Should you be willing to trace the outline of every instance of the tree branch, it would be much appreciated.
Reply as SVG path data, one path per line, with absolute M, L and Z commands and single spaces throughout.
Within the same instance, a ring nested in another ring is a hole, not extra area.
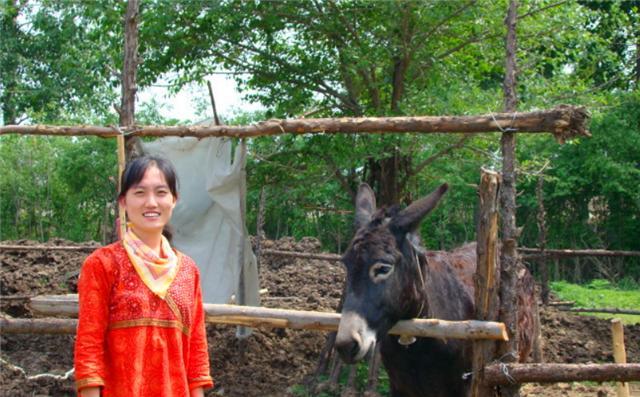
M 442 150 L 432 155 L 413 168 L 408 176 L 408 177 L 413 176 L 419 173 L 426 167 L 434 162 L 438 159 L 450 153 L 455 149 L 458 149 L 464 146 L 465 144 L 472 136 L 471 134 L 466 134 L 459 140 L 454 144 L 449 146 Z

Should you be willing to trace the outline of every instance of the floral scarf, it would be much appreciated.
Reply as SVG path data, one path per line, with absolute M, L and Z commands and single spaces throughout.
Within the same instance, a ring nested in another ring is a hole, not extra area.
M 167 239 L 163 235 L 161 244 L 162 252 L 167 258 L 160 257 L 149 247 L 137 237 L 130 227 L 129 227 L 122 241 L 127 254 L 138 274 L 146 286 L 155 294 L 164 299 L 172 282 L 177 274 L 178 268 L 178 257 L 171 247 Z

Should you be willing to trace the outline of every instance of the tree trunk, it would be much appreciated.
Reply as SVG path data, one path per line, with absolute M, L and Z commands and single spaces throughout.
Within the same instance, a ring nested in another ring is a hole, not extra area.
M 508 342 L 501 344 L 498 355 L 503 362 L 516 362 L 518 353 L 517 304 L 516 288 L 517 284 L 517 244 L 516 211 L 515 136 L 513 132 L 504 131 L 501 140 L 501 146 L 503 159 L 502 170 L 503 183 L 501 193 L 501 225 L 502 243 L 500 281 L 500 320 L 505 324 L 510 338 Z M 517 11 L 518 5 L 516 0 L 510 0 L 505 24 L 507 28 L 506 45 L 506 66 L 504 84 L 505 112 L 515 112 L 517 103 L 516 88 L 516 33 Z M 503 386 L 500 390 L 501 395 L 507 397 L 519 396 L 519 385 L 508 385 Z
M 366 166 L 364 178 L 376 193 L 379 207 L 395 205 L 405 200 L 404 194 L 408 178 L 405 177 L 411 172 L 411 155 L 407 154 L 402 154 L 397 147 L 392 147 L 387 151 L 393 154 L 389 157 L 378 159 L 369 159 Z
M 125 127 L 132 127 L 135 123 L 135 98 L 137 90 L 136 82 L 138 59 L 138 32 L 139 10 L 139 0 L 129 0 L 127 6 L 124 24 L 125 35 L 123 56 L 124 58 L 122 76 L 122 92 L 120 114 L 120 121 L 119 125 Z M 131 136 L 125 137 L 126 155 L 127 160 L 142 154 L 139 138 Z

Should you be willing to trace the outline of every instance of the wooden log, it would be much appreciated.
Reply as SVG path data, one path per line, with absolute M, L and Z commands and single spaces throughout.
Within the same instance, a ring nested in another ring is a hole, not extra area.
M 545 221 L 546 217 L 546 209 L 545 211 L 543 192 L 544 178 L 541 171 L 536 186 L 536 196 L 538 204 L 538 210 L 536 216 L 538 227 L 538 243 L 540 251 L 543 255 L 547 244 L 546 239 L 547 230 Z M 546 260 L 546 256 L 543 256 L 538 263 L 541 280 L 541 299 L 544 306 L 548 305 L 550 292 L 549 281 L 548 268 Z
M 309 259 L 316 259 L 330 261 L 340 261 L 342 257 L 341 255 L 333 254 L 309 253 L 296 252 L 292 251 L 287 251 L 268 249 L 262 249 L 261 253 L 265 255 L 269 255 L 289 257 Z
M 559 307 L 558 310 L 571 312 L 584 313 L 600 313 L 617 314 L 640 315 L 640 310 L 627 309 L 611 308 L 569 308 Z
M 32 311 L 36 314 L 51 316 L 62 316 L 77 317 L 79 309 L 78 304 L 78 294 L 67 294 L 65 295 L 43 295 L 32 297 L 30 300 L 29 305 Z
M 523 258 L 528 259 L 534 259 L 542 257 L 566 257 L 589 256 L 614 257 L 636 257 L 640 256 L 640 251 L 623 251 L 615 250 L 593 249 L 580 250 L 558 249 L 545 249 L 542 251 L 538 248 L 529 248 L 521 247 L 517 249 L 521 253 L 530 255 L 524 255 Z
M 219 119 L 216 107 L 215 100 L 211 83 L 208 79 L 207 81 L 207 85 L 209 93 L 211 106 L 212 106 L 212 110 L 214 118 L 214 124 L 217 126 L 221 125 L 220 119 Z
M 8 245 L 2 244 L 0 247 L 0 251 L 26 251 L 35 250 L 58 251 L 91 251 L 95 250 L 101 246 L 63 246 L 41 245 Z
M 31 299 L 33 297 L 30 295 L 1 295 L 0 297 L 0 301 L 8 301 L 25 300 L 27 301 Z
M 117 190 L 119 193 L 122 189 L 122 175 L 124 172 L 126 165 L 126 161 L 125 140 L 123 135 L 116 136 L 117 144 L 117 155 L 118 169 Z M 117 235 L 119 239 L 124 238 L 127 230 L 126 213 L 125 208 L 121 205 L 119 199 L 116 203 L 118 210 L 118 228 Z
M 72 334 L 76 332 L 78 320 L 74 319 L 57 319 L 59 318 L 33 319 L 0 318 L 0 334 Z
M 326 312 L 315 312 L 257 307 L 220 304 L 204 304 L 206 321 L 210 323 L 241 325 L 251 327 L 268 327 L 317 330 L 322 331 L 336 331 L 341 317 L 340 313 Z M 401 321 L 391 329 L 390 334 L 449 339 L 480 339 L 503 340 L 507 337 L 503 324 L 495 322 L 488 322 L 471 320 L 465 321 L 449 321 L 434 319 L 415 319 Z M 67 295 L 46 295 L 32 298 L 30 305 L 33 311 L 39 314 L 77 316 L 78 312 L 77 293 Z
M 597 382 L 612 381 L 623 382 L 640 380 L 640 364 L 493 364 L 485 368 L 485 379 L 489 384 L 498 385 L 518 384 L 535 382 L 540 383 L 549 383 L 583 381 L 593 381 Z
M 540 254 L 540 249 L 534 248 L 518 247 L 517 251 L 526 255 L 521 256 L 525 259 L 534 259 L 542 257 L 540 256 L 551 257 L 594 256 L 605 256 L 609 257 L 624 256 L 633 257 L 640 256 L 640 251 L 614 251 L 595 249 L 597 250 L 573 250 L 545 249 L 544 254 Z M 57 246 L 38 244 L 40 245 L 22 245 L 0 244 L 0 251 L 19 250 L 25 251 L 30 250 L 47 250 L 92 251 L 100 247 L 99 245 L 93 246 Z M 263 249 L 261 253 L 272 255 L 288 256 L 295 257 L 313 259 L 318 259 L 332 261 L 339 261 L 342 255 L 334 254 L 310 253 L 269 249 Z
M 293 119 L 286 120 L 274 119 L 247 126 L 146 126 L 122 127 L 122 132 L 113 127 L 82 125 L 74 126 L 26 125 L 9 125 L 0 127 L 0 135 L 12 133 L 17 134 L 45 135 L 114 137 L 122 133 L 140 137 L 145 136 L 189 136 L 201 138 L 214 136 L 244 138 L 285 134 L 342 133 L 475 133 L 496 132 L 508 129 L 514 132 L 541 133 L 551 133 L 561 142 L 577 136 L 591 136 L 585 126 L 589 117 L 585 109 L 581 107 L 563 105 L 550 110 L 531 112 L 512 112 L 470 116 L 435 116 L 401 117 L 339 118 Z
M 498 173 L 482 169 L 479 193 L 480 204 L 477 231 L 477 268 L 475 276 L 475 285 L 476 319 L 482 321 L 495 320 L 498 315 L 498 288 L 499 284 L 498 263 L 498 204 L 500 185 L 500 177 Z M 492 341 L 476 340 L 473 345 L 472 370 L 475 375 L 472 379 L 471 396 L 487 396 L 492 394 L 492 388 L 483 381 L 485 365 L 491 361 L 495 353 L 496 346 Z
M 552 301 L 548 303 L 548 306 L 573 306 L 575 303 L 575 301 Z
M 624 342 L 624 334 L 622 322 L 621 320 L 616 318 L 611 320 L 612 337 L 614 361 L 618 364 L 626 364 L 626 354 Z M 617 397 L 629 397 L 630 394 L 629 389 L 629 384 L 625 382 L 620 382 L 616 384 Z
M 204 304 L 207 322 L 215 323 L 238 324 L 256 327 L 275 327 L 299 329 L 311 329 L 325 331 L 336 331 L 341 317 L 340 313 L 318 312 L 313 312 L 256 307 L 215 304 Z M 401 321 L 389 331 L 390 334 L 401 335 L 410 335 L 422 337 L 432 337 L 448 339 L 484 339 L 503 340 L 507 337 L 502 324 L 494 322 L 487 322 L 471 320 L 467 321 L 449 321 L 434 319 L 415 319 Z

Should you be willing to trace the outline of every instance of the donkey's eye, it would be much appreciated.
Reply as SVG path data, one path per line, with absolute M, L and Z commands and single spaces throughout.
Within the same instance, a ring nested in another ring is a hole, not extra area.
M 374 264 L 374 265 L 370 267 L 369 272 L 370 277 L 374 283 L 378 283 L 388 278 L 393 272 L 395 266 L 385 263 L 379 262 Z

